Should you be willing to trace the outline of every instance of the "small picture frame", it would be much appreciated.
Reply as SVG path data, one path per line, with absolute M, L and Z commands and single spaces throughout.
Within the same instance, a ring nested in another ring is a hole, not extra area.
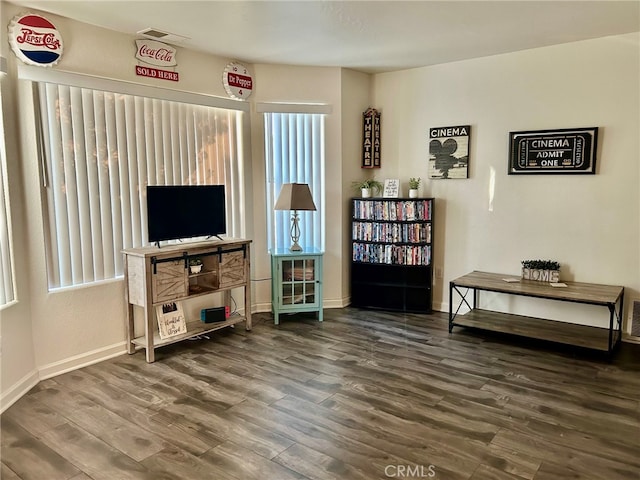
M 187 333 L 186 322 L 182 305 L 180 302 L 168 302 L 168 303 L 156 306 L 156 312 L 160 338 L 165 339 Z
M 399 198 L 400 180 L 398 179 L 385 179 L 384 183 L 383 194 L 383 198 Z

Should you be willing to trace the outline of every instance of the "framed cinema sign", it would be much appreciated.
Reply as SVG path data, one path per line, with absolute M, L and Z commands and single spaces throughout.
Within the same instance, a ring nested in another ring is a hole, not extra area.
M 433 179 L 468 179 L 469 150 L 471 126 L 469 125 L 460 125 L 462 126 L 434 127 L 429 129 L 429 177 Z
M 510 132 L 509 174 L 595 174 L 597 139 L 598 127 L 587 128 L 529 131 Z

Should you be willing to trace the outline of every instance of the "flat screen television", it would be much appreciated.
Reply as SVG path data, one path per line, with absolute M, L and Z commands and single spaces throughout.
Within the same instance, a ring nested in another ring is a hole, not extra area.
M 148 241 L 159 245 L 159 241 L 191 238 L 203 236 L 216 236 L 226 233 L 225 185 L 177 186 L 147 186 Z

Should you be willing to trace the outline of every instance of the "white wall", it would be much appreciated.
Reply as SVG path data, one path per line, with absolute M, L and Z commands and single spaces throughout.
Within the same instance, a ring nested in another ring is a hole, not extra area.
M 343 256 L 342 269 L 342 295 L 346 302 L 350 297 L 350 261 L 352 253 L 351 244 L 351 204 L 350 199 L 355 196 L 359 196 L 360 192 L 351 187 L 351 182 L 362 180 L 377 173 L 378 169 L 370 170 L 362 170 L 361 166 L 363 133 L 363 113 L 370 107 L 376 107 L 370 103 L 373 81 L 373 77 L 363 73 L 344 69 L 342 76 L 342 183 L 342 189 L 344 196 L 341 213 L 340 222 L 343 226 L 342 239 Z
M 401 179 L 416 176 L 428 179 L 428 131 L 430 127 L 471 124 L 469 180 L 428 180 L 422 189 L 426 195 L 436 197 L 435 228 L 435 265 L 444 268 L 444 279 L 436 281 L 435 305 L 445 311 L 448 307 L 448 281 L 476 269 L 518 275 L 521 260 L 529 258 L 551 258 L 562 263 L 561 279 L 619 285 L 626 287 L 627 300 L 640 297 L 640 217 L 639 202 L 640 156 L 639 35 L 635 33 L 375 76 L 373 101 L 382 111 L 382 138 L 383 176 L 390 177 L 397 172 L 385 166 L 392 159 L 397 162 Z M 509 131 L 566 128 L 571 127 L 599 127 L 596 175 L 507 175 Z M 572 306 L 525 302 L 528 314 L 544 314 L 597 324 L 608 315 Z M 507 310 L 518 310 L 518 305 L 509 304 Z
M 324 308 L 343 306 L 342 295 L 341 265 L 343 261 L 342 242 L 342 223 L 336 220 L 334 212 L 340 211 L 342 207 L 341 135 L 342 129 L 340 80 L 342 71 L 337 68 L 308 67 L 256 64 L 254 70 L 257 86 L 252 98 L 253 102 L 277 103 L 324 104 L 331 107 L 331 113 L 325 116 L 325 194 L 326 232 L 324 262 Z M 254 200 L 255 222 L 255 233 L 254 242 L 258 244 L 257 254 L 254 254 L 255 277 L 259 279 L 270 278 L 270 267 L 266 244 L 266 218 L 263 214 L 266 200 L 265 185 L 265 169 L 263 127 L 263 116 L 256 113 L 252 123 Z M 261 281 L 256 284 L 255 302 L 260 309 L 271 311 L 270 286 L 268 281 Z
M 2 80 L 2 107 L 4 115 L 4 124 L 7 160 L 8 190 L 11 215 L 13 222 L 13 248 L 17 268 L 15 273 L 17 301 L 0 310 L 0 412 L 38 381 L 33 344 L 33 332 L 30 318 L 29 269 L 30 259 L 28 254 L 26 232 L 23 220 L 25 216 L 25 199 L 22 184 L 22 163 L 19 159 L 18 141 L 19 129 L 15 120 L 17 113 L 15 66 L 7 39 L 7 28 L 0 28 L 0 55 L 7 59 L 8 73 Z M 3 4 L 0 18 L 2 25 L 6 25 L 8 20 L 4 15 L 7 10 Z

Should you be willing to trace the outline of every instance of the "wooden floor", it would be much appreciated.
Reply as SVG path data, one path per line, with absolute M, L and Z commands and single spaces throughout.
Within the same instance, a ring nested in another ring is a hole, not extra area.
M 449 336 L 445 316 L 391 314 L 346 308 L 325 311 L 325 321 L 319 324 L 310 313 L 283 317 L 277 328 L 269 314 L 255 315 L 253 332 L 245 332 L 242 326 L 213 333 L 210 340 L 188 341 L 158 350 L 156 363 L 146 364 L 143 352 L 122 356 L 42 382 L 1 416 L 1 479 L 73 479 L 187 479 L 241 480 L 434 478 L 439 479 L 640 479 L 640 358 L 628 343 L 613 360 L 563 347 L 457 328 Z

